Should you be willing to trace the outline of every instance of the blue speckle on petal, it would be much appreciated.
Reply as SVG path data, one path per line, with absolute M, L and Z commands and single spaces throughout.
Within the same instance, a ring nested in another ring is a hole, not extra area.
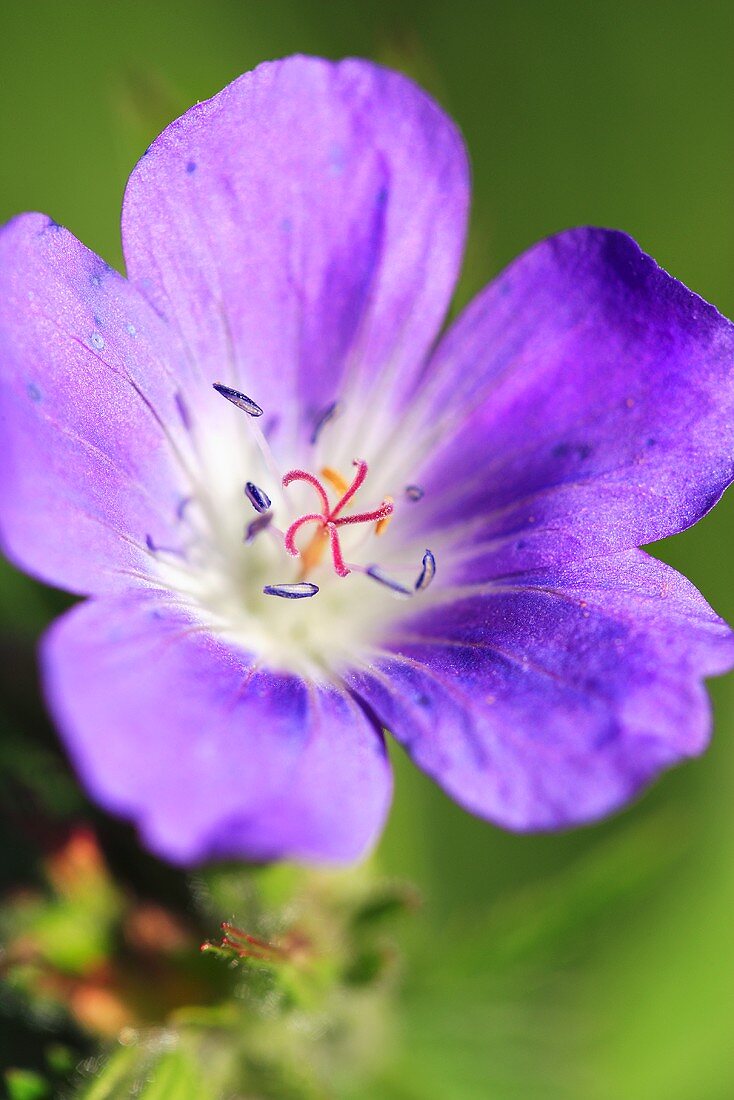
M 196 162 L 192 161 L 189 161 L 186 166 L 186 172 L 189 174 L 193 173 L 196 170 L 197 166 Z
M 131 337 L 135 337 L 137 333 L 137 330 L 135 326 L 131 321 L 126 324 L 126 331 Z
M 48 218 L 46 224 L 39 229 L 37 233 L 37 236 L 41 237 L 49 231 L 57 231 L 62 229 L 62 227 L 58 222 L 51 218 Z
M 40 388 L 33 382 L 29 382 L 27 385 L 27 392 L 30 398 L 35 402 L 40 402 L 42 398 L 42 394 Z
M 566 458 L 570 457 L 577 458 L 582 461 L 588 458 L 592 452 L 592 446 L 586 443 L 576 444 L 562 442 L 556 445 L 552 449 L 552 455 L 557 458 Z
M 90 342 L 93 348 L 97 350 L 104 349 L 105 343 L 103 336 L 98 332 L 93 332 L 90 338 Z

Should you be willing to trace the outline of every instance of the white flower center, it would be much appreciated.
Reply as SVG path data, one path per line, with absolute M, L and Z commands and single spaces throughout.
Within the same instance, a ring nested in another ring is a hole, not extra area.
M 257 423 L 261 410 L 243 394 L 220 385 L 214 387 L 247 415 L 237 420 L 237 438 L 226 432 L 211 433 L 198 455 L 200 482 L 181 508 L 181 548 L 149 546 L 160 583 L 184 599 L 202 625 L 247 651 L 262 665 L 320 679 L 337 678 L 341 668 L 365 658 L 378 645 L 387 625 L 408 611 L 411 596 L 430 584 L 436 564 L 430 551 L 400 544 L 399 517 L 401 507 L 412 507 L 422 496 L 418 486 L 371 486 L 367 463 L 356 457 L 349 472 L 324 465 L 315 473 L 305 465 L 281 472 Z M 321 414 L 316 430 L 331 417 Z

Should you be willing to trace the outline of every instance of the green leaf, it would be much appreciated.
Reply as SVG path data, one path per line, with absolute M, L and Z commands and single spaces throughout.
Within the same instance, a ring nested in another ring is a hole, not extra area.
M 197 1063 L 197 1059 L 175 1039 L 171 1039 L 176 1045 L 167 1049 L 169 1038 L 163 1037 L 158 1041 L 123 1048 L 114 1054 L 95 1075 L 94 1079 L 76 1094 L 79 1100 L 125 1100 L 132 1095 L 144 1100 L 218 1100 L 218 1078 L 216 1074 L 204 1078 L 202 1065 Z
M 51 1095 L 49 1083 L 41 1076 L 33 1071 L 21 1069 L 12 1069 L 5 1072 L 5 1081 L 9 1100 L 44 1100 Z

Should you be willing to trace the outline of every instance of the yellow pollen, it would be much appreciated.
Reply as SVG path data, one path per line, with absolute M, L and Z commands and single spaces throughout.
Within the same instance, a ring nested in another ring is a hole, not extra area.
M 346 493 L 350 486 L 343 476 L 337 471 L 330 467 L 324 467 L 321 471 L 321 476 L 342 496 Z
M 300 553 L 300 565 L 299 580 L 304 580 L 310 571 L 320 564 L 329 543 L 329 535 L 325 527 L 319 525 L 307 546 Z
M 392 513 L 389 515 L 384 517 L 377 521 L 375 528 L 375 533 L 378 537 L 384 534 L 393 517 Z M 392 496 L 386 496 L 383 503 L 394 503 Z

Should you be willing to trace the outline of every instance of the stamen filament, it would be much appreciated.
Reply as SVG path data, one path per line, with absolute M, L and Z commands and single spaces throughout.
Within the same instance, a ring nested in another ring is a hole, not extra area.
M 249 397 L 242 392 L 217 382 L 213 384 L 213 389 L 247 414 L 249 427 L 256 444 L 261 453 L 267 467 L 274 478 L 276 485 L 280 485 L 281 479 L 280 471 L 268 443 L 262 430 L 256 422 L 256 419 L 263 415 L 263 409 Z
M 275 460 L 268 442 L 259 425 L 255 420 L 249 418 L 248 423 L 250 431 L 269 471 L 273 479 L 276 486 L 280 486 L 281 480 L 281 474 L 279 466 Z
M 413 596 L 413 591 L 392 578 L 375 565 L 371 565 L 365 569 L 366 575 L 388 588 L 397 595 L 405 598 L 409 598 Z

